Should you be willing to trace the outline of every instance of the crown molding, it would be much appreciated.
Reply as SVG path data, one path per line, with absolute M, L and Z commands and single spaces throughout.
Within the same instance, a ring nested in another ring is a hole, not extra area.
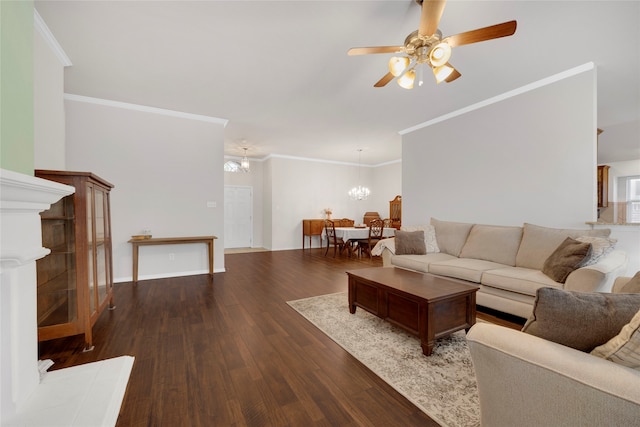
M 155 114 L 175 117 L 218 124 L 222 125 L 224 128 L 228 124 L 228 120 L 214 117 L 182 112 L 173 110 L 169 110 L 160 108 L 103 99 L 65 93 L 64 95 L 64 99 L 70 101 L 80 102 L 106 106 L 137 111 Z
M 66 54 L 61 46 L 44 21 L 35 8 L 34 9 L 34 27 L 41 35 L 52 51 L 63 67 L 72 66 L 72 62 Z
M 373 165 L 361 164 L 354 162 L 335 161 L 322 159 L 302 157 L 286 155 L 274 154 L 270 154 L 266 156 L 261 160 L 267 160 L 271 158 L 278 158 L 312 162 L 332 164 L 342 165 L 349 166 L 359 166 L 367 168 L 374 168 L 402 162 L 401 159 L 394 160 Z
M 507 92 L 455 111 L 398 132 L 401 136 L 432 125 L 467 113 L 504 100 L 533 90 L 559 81 L 578 74 L 595 69 L 595 65 L 592 61 L 584 64 L 548 77 Z

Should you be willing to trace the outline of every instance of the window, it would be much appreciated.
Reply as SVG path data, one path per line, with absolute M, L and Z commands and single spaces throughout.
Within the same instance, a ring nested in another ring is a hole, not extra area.
M 241 166 L 239 162 L 232 160 L 230 160 L 224 163 L 224 171 L 227 172 L 240 172 L 241 170 Z
M 627 210 L 626 214 L 627 222 L 632 223 L 640 223 L 640 176 L 631 176 L 626 178 L 626 190 Z

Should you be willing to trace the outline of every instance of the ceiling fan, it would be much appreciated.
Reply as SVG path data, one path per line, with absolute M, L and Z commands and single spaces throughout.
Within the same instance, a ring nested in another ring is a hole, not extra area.
M 416 68 L 421 73 L 423 64 L 430 67 L 438 84 L 443 81 L 450 83 L 462 75 L 448 62 L 451 55 L 451 48 L 484 41 L 514 35 L 518 23 L 514 20 L 457 34 L 443 38 L 438 26 L 447 0 L 415 0 L 422 8 L 419 29 L 408 35 L 402 46 L 386 46 L 351 48 L 348 52 L 349 56 L 386 53 L 401 53 L 407 56 L 393 56 L 389 62 L 389 72 L 376 83 L 373 87 L 383 87 L 392 80 L 397 78 L 398 85 L 406 89 L 412 89 L 416 78 Z M 419 85 L 423 84 L 420 76 Z

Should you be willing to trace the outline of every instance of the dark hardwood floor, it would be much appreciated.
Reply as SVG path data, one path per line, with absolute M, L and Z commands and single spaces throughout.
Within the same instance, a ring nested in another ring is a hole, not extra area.
M 287 305 L 286 301 L 347 290 L 346 270 L 382 265 L 380 259 L 355 259 L 324 257 L 321 249 L 284 251 L 225 255 L 226 273 L 216 273 L 213 279 L 206 275 L 143 281 L 134 286 L 130 283 L 115 284 L 115 311 L 104 311 L 94 327 L 94 350 L 84 354 L 82 336 L 72 337 L 40 343 L 40 359 L 53 359 L 56 369 L 123 355 L 135 355 L 135 362 L 117 426 L 437 426 L 432 420 Z M 496 313 L 479 312 L 477 317 L 519 328 L 518 319 L 503 319 Z

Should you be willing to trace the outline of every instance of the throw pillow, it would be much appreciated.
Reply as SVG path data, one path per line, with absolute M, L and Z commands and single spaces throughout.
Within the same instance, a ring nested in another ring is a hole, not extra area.
M 618 335 L 612 338 L 606 343 L 594 349 L 591 354 L 640 371 L 640 309 L 628 324 L 624 326 Z
M 440 251 L 436 239 L 435 228 L 431 225 L 411 225 L 407 226 L 403 225 L 399 230 L 406 231 L 424 231 L 425 239 L 426 253 L 439 253 Z
M 611 229 L 560 229 L 544 227 L 526 223 L 523 226 L 523 237 L 516 258 L 516 267 L 520 267 L 541 270 L 544 262 L 563 240 L 567 237 L 576 238 L 582 236 L 608 237 L 611 233 Z
M 424 240 L 424 231 L 411 231 L 413 232 L 397 230 L 395 233 L 395 255 L 422 255 L 426 254 L 426 246 Z
M 632 279 L 622 286 L 618 292 L 621 293 L 640 293 L 640 271 L 638 271 L 632 278 Z
M 640 294 L 585 293 L 546 287 L 537 290 L 532 314 L 521 331 L 582 351 L 590 352 L 596 347 L 605 343 L 613 337 L 617 335 L 625 324 L 629 323 L 640 308 Z
M 474 224 L 438 220 L 434 218 L 431 218 L 430 222 L 433 227 L 434 225 L 437 242 L 440 252 L 446 253 L 458 257 L 465 243 L 473 225 Z
M 581 263 L 580 267 L 588 266 L 595 264 L 611 252 L 612 252 L 618 239 L 604 237 L 586 236 L 581 236 L 576 238 L 576 240 L 585 243 L 590 243 L 592 247 L 591 254 Z
M 580 242 L 569 237 L 567 237 L 546 260 L 541 271 L 555 281 L 560 283 L 564 283 L 571 272 L 577 268 L 589 254 L 591 250 L 591 244 Z

